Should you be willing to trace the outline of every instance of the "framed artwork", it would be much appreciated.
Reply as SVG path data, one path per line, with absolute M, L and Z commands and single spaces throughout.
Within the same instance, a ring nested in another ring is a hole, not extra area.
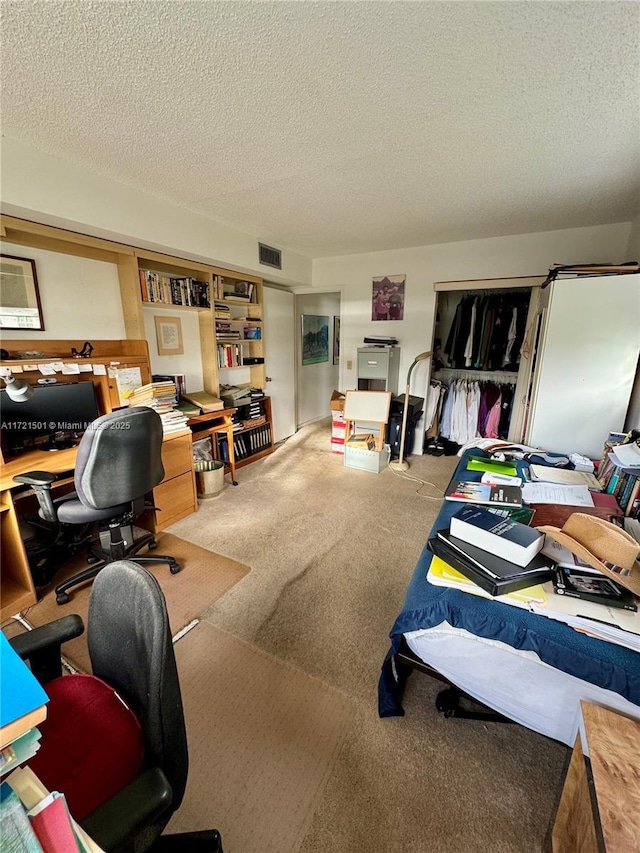
M 184 353 L 181 323 L 180 317 L 172 317 L 161 315 L 156 315 L 154 319 L 155 323 L 158 355 L 178 355 Z
M 37 280 L 35 260 L 2 254 L 0 258 L 0 329 L 28 330 L 36 331 L 45 329 L 42 311 Z
M 372 297 L 372 321 L 403 320 L 406 275 L 394 275 L 373 278 Z
M 302 321 L 302 365 L 307 365 L 329 361 L 329 317 L 317 315 L 301 315 Z
M 336 315 L 333 319 L 333 364 L 335 365 L 339 364 L 340 354 L 340 316 Z

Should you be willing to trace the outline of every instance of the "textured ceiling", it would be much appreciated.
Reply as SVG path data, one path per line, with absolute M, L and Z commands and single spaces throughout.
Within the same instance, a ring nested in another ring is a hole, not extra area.
M 2 133 L 310 257 L 325 256 L 630 220 L 638 212 L 640 193 L 640 5 L 636 2 L 435 2 L 145 2 L 2 0 Z

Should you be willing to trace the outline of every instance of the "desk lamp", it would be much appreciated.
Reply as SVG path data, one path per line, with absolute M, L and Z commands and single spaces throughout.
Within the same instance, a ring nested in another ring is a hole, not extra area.
M 432 355 L 432 351 L 426 351 L 416 356 L 409 368 L 406 381 L 406 385 L 401 432 L 401 438 L 399 458 L 397 461 L 393 461 L 389 463 L 392 469 L 398 471 L 406 471 L 410 467 L 408 461 L 404 460 L 404 449 L 410 390 L 410 382 L 412 371 L 419 362 L 427 359 Z
M 33 396 L 35 389 L 24 380 L 17 380 L 12 376 L 2 376 L 3 381 L 5 382 L 7 395 L 15 402 L 25 402 Z

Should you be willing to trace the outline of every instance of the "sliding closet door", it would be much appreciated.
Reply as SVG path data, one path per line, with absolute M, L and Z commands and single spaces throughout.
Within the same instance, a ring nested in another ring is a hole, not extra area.
M 557 280 L 552 286 L 536 368 L 536 376 L 526 439 L 528 444 L 563 453 L 577 452 L 594 459 L 600 458 L 604 442 L 609 432 L 623 429 L 640 350 L 640 274 Z

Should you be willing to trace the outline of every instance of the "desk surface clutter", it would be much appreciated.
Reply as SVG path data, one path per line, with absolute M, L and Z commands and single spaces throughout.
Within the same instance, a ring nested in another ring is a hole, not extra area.
M 407 645 L 428 671 L 501 714 L 572 746 L 580 717 L 580 700 L 587 699 L 640 718 L 640 651 L 640 632 L 635 625 L 640 622 L 640 614 L 575 599 L 564 605 L 565 596 L 556 595 L 550 581 L 539 586 L 541 599 L 518 600 L 518 593 L 502 599 L 476 594 L 443 578 L 449 569 L 437 561 L 426 543 L 408 587 L 404 604 L 390 632 L 391 646 L 383 664 L 379 685 L 379 712 L 381 716 L 403 715 L 402 694 L 407 674 L 395 656 Z M 621 513 L 609 496 L 596 494 L 596 507 L 534 505 L 533 527 L 549 525 L 560 529 L 571 515 L 578 512 L 606 520 Z M 428 538 L 436 537 L 438 531 L 448 531 L 452 517 L 466 504 L 445 500 Z M 466 469 L 468 456 L 489 456 L 475 448 L 464 452 L 451 480 L 481 482 L 482 471 Z M 526 462 L 517 461 L 518 475 L 525 475 Z M 570 604 L 577 605 L 572 616 L 553 610 L 571 610 Z M 615 616 L 615 625 L 601 624 L 609 620 Z

